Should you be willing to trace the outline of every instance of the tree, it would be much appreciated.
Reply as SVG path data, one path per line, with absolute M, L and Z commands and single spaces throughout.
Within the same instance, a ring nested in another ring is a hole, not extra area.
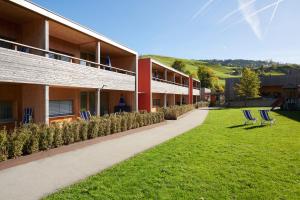
M 185 72 L 185 63 L 184 62 L 179 60 L 175 60 L 173 64 L 172 63 L 172 68 L 173 68 L 179 71 L 184 72 Z
M 258 97 L 259 95 L 260 84 L 260 80 L 258 74 L 248 68 L 244 68 L 242 72 L 242 76 L 240 80 L 240 83 L 236 84 L 235 88 L 235 91 L 238 95 L 246 100 L 248 98 Z
M 198 77 L 201 83 L 201 87 L 209 88 L 213 88 L 214 82 L 216 77 L 213 72 L 210 68 L 204 66 L 200 66 L 198 69 Z

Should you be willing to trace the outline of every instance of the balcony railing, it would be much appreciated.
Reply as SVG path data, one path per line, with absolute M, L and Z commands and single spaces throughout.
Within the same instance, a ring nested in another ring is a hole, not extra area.
M 120 73 L 135 76 L 135 72 L 130 71 L 98 63 L 86 60 L 55 52 L 42 49 L 23 44 L 3 39 L 0 38 L 0 47 L 14 50 L 22 52 L 36 55 L 50 58 L 58 60 L 76 64 L 84 65 L 90 67 L 98 68 L 104 70 Z
M 185 87 L 188 87 L 188 85 L 184 84 L 182 84 L 170 81 L 157 78 L 153 77 L 152 80 L 153 80 L 166 83 L 172 84 Z

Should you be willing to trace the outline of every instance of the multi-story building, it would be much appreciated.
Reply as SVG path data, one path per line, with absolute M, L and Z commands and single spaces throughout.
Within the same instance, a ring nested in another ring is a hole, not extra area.
M 20 0 L 0 0 L 0 125 L 7 125 L 21 122 L 26 108 L 33 110 L 33 122 L 46 123 L 59 120 L 71 120 L 78 117 L 81 110 L 89 110 L 92 114 L 99 115 L 119 111 L 125 108 L 127 112 L 137 110 L 137 69 L 138 56 L 136 52 L 97 33 L 50 11 L 40 7 L 28 1 Z
M 165 65 L 153 59 L 149 58 L 143 58 L 139 59 L 138 66 L 138 77 L 139 75 L 138 83 L 139 93 L 138 91 L 139 106 L 139 110 L 156 111 L 160 107 L 166 107 L 174 105 L 189 104 L 199 101 L 200 93 L 200 83 L 198 80 L 194 79 L 183 73 Z

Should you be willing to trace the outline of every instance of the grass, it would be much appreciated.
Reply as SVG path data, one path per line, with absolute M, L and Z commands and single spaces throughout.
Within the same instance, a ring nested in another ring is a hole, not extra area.
M 283 112 L 271 114 L 277 119 L 277 124 L 271 127 L 254 125 L 243 126 L 243 115 L 239 109 L 211 110 L 204 124 L 178 137 L 134 157 L 111 168 L 49 196 L 47 200 L 66 199 L 252 199 L 300 199 L 300 113 Z M 253 114 L 258 115 L 257 110 Z

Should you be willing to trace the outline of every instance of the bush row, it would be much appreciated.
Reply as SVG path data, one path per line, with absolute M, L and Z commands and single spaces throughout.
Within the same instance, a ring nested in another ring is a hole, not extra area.
M 101 117 L 93 117 L 88 121 L 78 120 L 71 122 L 57 123 L 49 125 L 30 123 L 32 124 L 22 125 L 10 132 L 5 129 L 0 130 L 0 162 L 11 158 L 16 158 L 23 155 L 27 155 L 36 152 L 71 144 L 77 142 L 102 136 L 116 133 L 161 122 L 164 121 L 164 112 L 149 113 L 145 112 L 141 112 L 139 113 L 121 113 L 108 115 Z
M 162 108 L 161 110 L 164 114 L 165 119 L 168 120 L 177 120 L 177 118 L 185 113 L 190 111 L 194 109 L 195 108 L 194 106 L 189 104 L 190 105 L 185 105 L 179 106 L 177 105 L 166 108 Z
M 208 107 L 209 106 L 209 102 L 203 101 L 201 101 L 194 104 L 194 105 L 196 109 L 204 107 Z

